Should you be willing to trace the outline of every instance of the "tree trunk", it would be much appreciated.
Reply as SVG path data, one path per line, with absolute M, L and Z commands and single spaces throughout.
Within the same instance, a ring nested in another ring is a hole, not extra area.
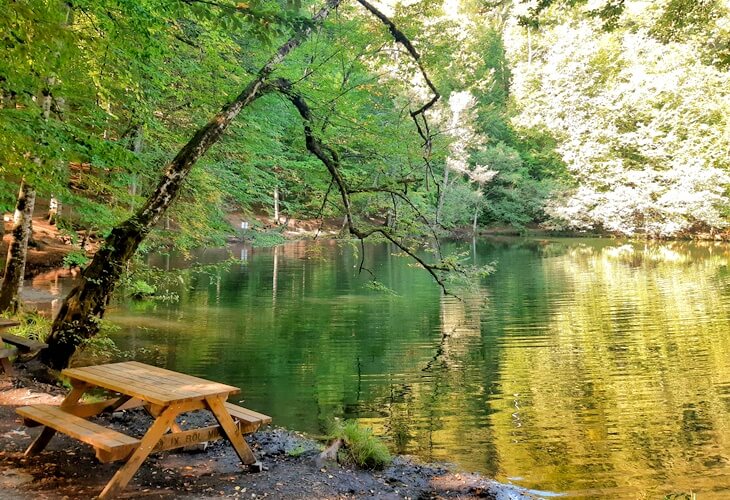
M 443 208 L 446 191 L 448 183 L 449 175 L 449 167 L 444 165 L 444 175 L 439 197 L 436 215 L 435 217 L 436 223 L 441 223 L 441 215 Z
M 11 235 L 11 240 L 8 251 L 3 281 L 0 290 L 0 312 L 10 311 L 16 313 L 20 302 L 19 295 L 22 288 L 26 264 L 26 259 L 28 243 L 30 237 L 32 216 L 35 202 L 35 190 L 22 179 L 17 201 L 14 218 L 14 223 Z
M 278 186 L 275 186 L 273 195 L 274 205 L 274 223 L 279 226 L 279 216 L 280 218 L 279 209 L 279 191 Z
M 127 263 L 144 239 L 174 200 L 193 165 L 220 137 L 239 112 L 260 96 L 266 79 L 291 51 L 300 45 L 343 0 L 328 0 L 308 25 L 282 45 L 235 100 L 226 105 L 208 124 L 198 130 L 167 167 L 157 187 L 145 204 L 129 219 L 113 229 L 108 238 L 81 275 L 80 283 L 69 293 L 53 323 L 51 333 L 47 341 L 49 347 L 41 352 L 40 360 L 52 368 L 60 370 L 66 367 L 77 346 L 84 340 L 94 336 L 99 331 L 99 320 L 103 315 L 115 286 Z
M 137 125 L 134 129 L 133 135 L 133 139 L 130 148 L 133 153 L 138 156 L 142 152 L 143 140 L 143 132 L 142 125 Z M 128 193 L 134 198 L 137 194 L 138 187 L 137 182 L 137 174 L 132 174 L 128 188 Z M 132 208 L 134 208 L 134 199 L 131 200 Z

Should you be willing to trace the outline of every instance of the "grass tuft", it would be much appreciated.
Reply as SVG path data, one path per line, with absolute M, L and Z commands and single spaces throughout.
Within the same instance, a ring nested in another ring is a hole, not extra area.
M 359 426 L 357 422 L 353 421 L 347 421 L 343 422 L 337 421 L 334 425 L 331 433 L 334 438 L 339 438 L 343 440 L 345 445 L 343 452 L 345 460 L 353 463 L 363 468 L 372 469 L 381 469 L 390 464 L 392 459 L 389 451 L 386 445 L 380 439 L 373 435 L 373 429 Z

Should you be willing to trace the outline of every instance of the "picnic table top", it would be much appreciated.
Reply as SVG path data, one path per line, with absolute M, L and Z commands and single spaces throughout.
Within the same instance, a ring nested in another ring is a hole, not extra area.
M 20 325 L 21 324 L 17 321 L 5 319 L 0 319 L 0 329 L 2 329 Z
M 165 405 L 177 402 L 201 400 L 213 396 L 220 396 L 238 393 L 239 388 L 176 372 L 134 361 L 124 362 L 78 368 L 65 369 L 62 373 L 72 379 L 141 399 L 154 404 Z

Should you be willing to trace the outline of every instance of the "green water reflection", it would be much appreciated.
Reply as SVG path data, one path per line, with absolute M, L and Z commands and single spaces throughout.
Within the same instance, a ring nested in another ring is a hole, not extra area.
M 184 277 L 178 304 L 132 303 L 118 305 L 108 317 L 123 327 L 114 339 L 124 349 L 148 348 L 138 358 L 242 387 L 245 405 L 273 416 L 278 425 L 320 433 L 333 416 L 359 419 L 387 438 L 396 451 L 452 462 L 525 487 L 569 493 L 582 498 L 660 498 L 669 493 L 697 491 L 699 499 L 730 497 L 730 247 L 724 245 L 648 244 L 601 240 L 503 240 L 464 245 L 478 263 L 497 262 L 497 271 L 483 282 L 480 293 L 465 296 L 463 301 L 444 296 L 430 278 L 383 245 L 366 247 L 366 260 L 379 279 L 398 295 L 372 291 L 366 287 L 367 277 L 357 276 L 358 255 L 333 243 L 297 243 L 270 250 L 235 249 L 234 255 L 245 259 L 225 272 Z M 223 259 L 223 253 L 208 251 L 201 260 Z M 159 266 L 179 264 L 159 259 Z

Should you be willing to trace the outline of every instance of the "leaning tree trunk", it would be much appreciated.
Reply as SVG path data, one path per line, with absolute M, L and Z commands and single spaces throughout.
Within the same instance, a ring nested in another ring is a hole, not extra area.
M 99 331 L 99 320 L 103 315 L 112 293 L 126 265 L 144 239 L 174 200 L 193 165 L 209 148 L 219 140 L 225 130 L 242 109 L 260 96 L 266 79 L 291 51 L 300 45 L 343 0 L 328 0 L 308 25 L 283 44 L 236 99 L 228 104 L 207 124 L 198 130 L 167 167 L 163 176 L 156 189 L 144 205 L 132 217 L 115 228 L 81 275 L 80 283 L 69 293 L 53 323 L 51 333 L 47 341 L 49 347 L 41 352 L 40 360 L 55 370 L 65 368 L 78 345 L 85 340 L 94 336 Z
M 14 222 L 6 262 L 3 281 L 0 290 L 0 312 L 11 311 L 16 312 L 20 302 L 19 296 L 22 288 L 26 264 L 27 249 L 31 231 L 32 216 L 35 202 L 35 190 L 22 179 L 14 216 Z

